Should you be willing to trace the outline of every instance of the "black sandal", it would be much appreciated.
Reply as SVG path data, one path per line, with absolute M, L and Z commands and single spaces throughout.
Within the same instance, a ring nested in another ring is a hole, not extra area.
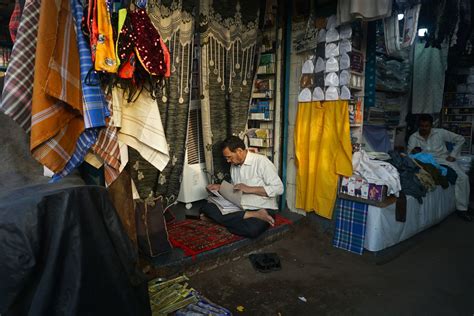
M 260 254 L 253 254 L 249 255 L 249 260 L 251 261 L 253 268 L 259 272 L 266 273 L 273 271 L 276 271 L 281 270 L 281 263 L 279 258 L 277 254 L 275 253 L 264 253 Z

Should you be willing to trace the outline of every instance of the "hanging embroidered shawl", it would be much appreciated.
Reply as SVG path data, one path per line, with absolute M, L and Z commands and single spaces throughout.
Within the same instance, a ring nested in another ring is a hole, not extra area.
M 78 50 L 69 0 L 56 1 L 52 0 L 43 0 L 41 4 L 38 37 L 43 40 L 39 41 L 36 49 L 35 72 L 33 90 L 31 140 L 30 147 L 34 158 L 54 172 L 58 172 L 63 169 L 74 150 L 79 136 L 84 129 L 84 122 L 82 116 L 82 99 Z
M 259 13 L 259 1 L 247 0 L 238 1 L 234 0 L 219 1 L 207 0 L 200 3 L 201 26 L 201 61 L 203 97 L 201 106 L 203 121 L 202 127 L 205 147 L 206 166 L 211 175 L 219 182 L 223 179 L 229 177 L 229 166 L 223 157 L 218 144 L 230 135 L 238 135 L 244 132 L 247 119 L 252 83 L 255 72 L 255 60 Z
M 194 52 L 193 47 L 193 41 L 194 19 L 191 14 L 195 1 L 164 1 L 158 0 L 149 3 L 148 13 L 153 24 L 158 31 L 164 43 L 169 48 L 169 64 L 168 71 L 171 75 L 165 82 L 162 89 L 162 97 L 157 99 L 162 121 L 169 147 L 170 162 L 161 172 L 146 161 L 135 151 L 131 150 L 130 155 L 131 174 L 141 198 L 145 199 L 149 196 L 163 197 L 166 205 L 168 205 L 176 200 L 180 189 L 180 178 L 183 170 L 190 99 L 190 80 L 192 60 Z

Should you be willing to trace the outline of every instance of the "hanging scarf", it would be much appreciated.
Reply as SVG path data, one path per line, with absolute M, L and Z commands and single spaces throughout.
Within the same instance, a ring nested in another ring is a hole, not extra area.
M 33 88 L 37 38 L 40 9 L 40 0 L 28 0 L 25 5 L 22 15 L 22 19 L 19 27 L 16 42 L 13 48 L 6 75 L 5 74 L 4 85 L 0 107 L 3 112 L 10 117 L 26 131 L 29 132 L 31 128 L 31 111 Z
M 97 38 L 96 54 L 94 66 L 95 70 L 99 71 L 103 71 L 111 73 L 117 73 L 117 64 L 116 59 L 113 36 L 113 32 L 110 15 L 106 1 L 102 0 L 97 1 L 97 29 L 98 33 Z
M 133 40 L 137 56 L 145 70 L 152 75 L 162 77 L 166 74 L 166 67 L 163 50 L 160 41 L 160 35 L 151 22 L 148 15 L 144 9 L 137 9 L 130 13 L 131 19 L 131 23 L 133 30 Z
M 35 72 L 33 91 L 31 139 L 30 145 L 33 156 L 41 163 L 54 172 L 58 172 L 63 169 L 73 153 L 79 136 L 84 129 L 84 122 L 81 114 L 83 110 L 78 49 L 69 0 L 61 0 L 58 8 L 55 0 L 42 0 L 40 14 L 38 37 L 43 40 L 39 41 L 36 49 Z

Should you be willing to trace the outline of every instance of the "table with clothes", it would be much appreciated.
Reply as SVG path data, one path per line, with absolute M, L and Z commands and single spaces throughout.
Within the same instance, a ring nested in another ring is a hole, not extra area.
M 383 160 L 372 159 L 373 155 L 361 150 L 353 154 L 353 166 L 354 174 L 363 178 L 370 183 L 387 186 L 387 195 L 395 196 L 394 203 L 388 205 L 369 201 L 364 202 L 359 199 L 350 200 L 345 196 L 339 199 L 336 205 L 336 224 L 333 242 L 334 246 L 359 254 L 362 254 L 364 248 L 370 251 L 379 251 L 394 245 L 439 222 L 455 210 L 454 185 L 458 176 L 453 169 L 446 165 L 441 165 L 429 154 L 423 154 L 409 155 L 392 151 L 388 153 L 387 159 Z

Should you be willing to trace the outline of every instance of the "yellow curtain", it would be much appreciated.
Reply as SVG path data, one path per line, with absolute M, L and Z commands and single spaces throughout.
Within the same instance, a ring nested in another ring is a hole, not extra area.
M 324 102 L 303 102 L 299 104 L 295 127 L 295 148 L 297 172 L 297 178 L 296 207 L 306 210 L 307 212 L 314 211 L 319 215 L 331 219 L 337 192 L 338 176 L 352 176 L 352 149 L 350 137 L 350 130 L 347 101 L 326 101 Z

